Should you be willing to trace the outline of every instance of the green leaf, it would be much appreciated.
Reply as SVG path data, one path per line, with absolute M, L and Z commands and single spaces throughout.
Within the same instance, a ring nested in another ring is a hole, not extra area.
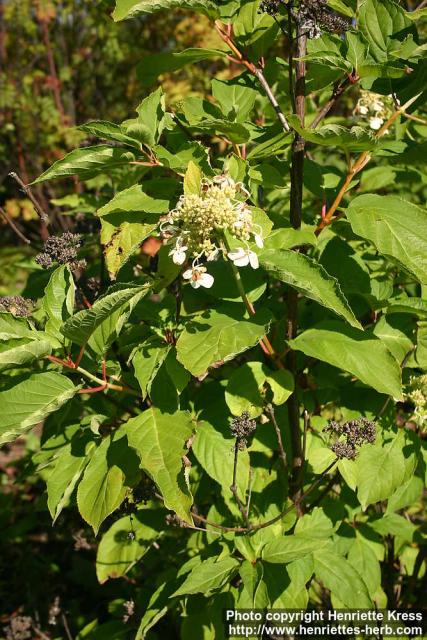
M 376 337 L 349 327 L 337 322 L 326 322 L 305 331 L 294 340 L 290 341 L 292 347 L 303 352 L 308 356 L 324 361 L 338 368 L 347 371 L 358 378 L 364 383 L 382 393 L 390 395 L 397 399 L 402 399 L 401 378 L 401 373 L 399 365 L 383 343 Z
M 188 165 L 187 170 L 184 177 L 184 195 L 200 195 L 201 191 L 202 174 L 198 166 L 194 162 L 190 161 Z
M 138 115 L 137 117 L 126 121 L 123 124 L 127 134 L 137 139 L 142 143 L 152 148 L 158 141 L 163 130 L 165 122 L 165 98 L 162 88 L 160 87 L 145 98 L 144 98 L 136 110 Z
M 334 533 L 335 527 L 331 519 L 328 517 L 323 509 L 319 507 L 315 507 L 309 514 L 305 514 L 297 521 L 294 532 L 311 538 L 328 538 Z
M 74 436 L 71 442 L 62 447 L 58 455 L 55 459 L 55 464 L 46 481 L 48 498 L 48 507 L 54 523 L 68 502 L 88 463 L 95 446 L 91 436 L 78 434 Z
M 289 124 L 307 141 L 323 146 L 344 148 L 350 151 L 357 151 L 372 150 L 378 145 L 378 141 L 372 133 L 365 128 L 357 126 L 350 128 L 335 124 L 327 124 L 315 130 L 302 127 L 298 116 L 290 115 L 288 118 Z
M 212 93 L 215 99 L 219 104 L 225 116 L 240 122 L 245 120 L 253 109 L 257 95 L 257 91 L 251 87 L 238 80 L 226 81 L 215 79 L 212 82 Z
M 153 541 L 159 537 L 164 519 L 164 513 L 158 510 L 150 509 L 141 509 L 131 517 L 125 516 L 116 521 L 103 536 L 97 550 L 96 565 L 97 580 L 102 584 L 110 578 L 118 578 L 124 575 L 131 569 L 133 565 L 141 559 L 149 549 Z
M 0 371 L 31 364 L 51 353 L 51 343 L 47 340 L 41 340 L 19 339 L 0 343 Z
M 390 442 L 362 448 L 356 464 L 358 478 L 357 483 L 357 496 L 364 510 L 369 505 L 387 499 L 408 479 L 408 474 L 411 475 L 411 470 L 408 464 L 413 456 L 411 447 L 407 446 L 404 432 L 400 431 Z
M 163 53 L 145 56 L 142 63 L 138 64 L 138 77 L 145 86 L 152 85 L 158 76 L 166 72 L 172 73 L 181 69 L 187 65 L 197 63 L 208 59 L 224 57 L 226 52 L 214 49 L 194 48 L 189 48 L 179 52 L 173 52 Z
M 331 592 L 333 596 L 336 596 L 345 607 L 352 608 L 363 608 L 370 609 L 373 605 L 366 585 L 362 578 L 350 562 L 343 557 L 331 551 L 324 549 L 314 555 L 315 574 Z
M 22 338 L 37 339 L 38 337 L 42 337 L 43 334 L 36 331 L 31 327 L 26 319 L 13 317 L 12 313 L 0 312 L 0 341 L 12 340 Z
M 379 562 L 374 551 L 364 539 L 359 535 L 357 535 L 349 551 L 348 558 L 349 562 L 363 579 L 369 591 L 369 595 L 373 598 L 381 585 L 381 570 Z
M 137 149 L 141 150 L 141 143 L 137 140 L 127 135 L 121 126 L 107 121 L 92 121 L 79 126 L 78 129 L 98 138 L 108 140 L 117 141 Z
M 95 449 L 85 470 L 84 475 L 78 487 L 77 500 L 79 511 L 84 520 L 93 527 L 95 535 L 104 520 L 119 507 L 130 488 L 136 484 L 139 478 L 137 455 L 133 456 L 132 449 L 128 446 L 127 439 L 124 435 L 125 430 L 122 425 L 114 434 L 103 439 L 100 445 Z
M 388 501 L 386 513 L 391 513 L 412 505 L 420 500 L 423 490 L 423 480 L 417 476 L 414 476 L 397 488 L 395 492 L 390 497 Z
M 134 640 L 144 640 L 152 627 L 167 613 L 170 603 L 169 599 L 174 589 L 175 583 L 173 580 L 167 580 L 166 582 L 162 582 L 158 588 L 153 593 L 146 608 L 136 635 Z
M 135 252 L 146 238 L 157 229 L 158 223 L 157 215 L 156 220 L 144 223 L 123 221 L 118 227 L 107 221 L 106 217 L 101 219 L 101 241 L 104 246 L 105 261 L 111 279 L 115 279 L 118 272 Z M 153 216 L 144 216 L 139 215 L 135 217 L 143 218 L 148 217 L 152 218 Z
M 369 51 L 376 61 L 381 62 L 387 61 L 390 49 L 392 49 L 395 38 L 401 39 L 401 32 L 407 29 L 412 24 L 403 9 L 395 2 L 391 0 L 363 0 L 359 8 L 358 23 L 358 27 L 365 37 L 369 45 Z
M 153 381 L 169 352 L 170 346 L 156 336 L 150 338 L 141 345 L 134 353 L 132 360 L 132 364 L 134 368 L 135 374 L 142 392 L 143 399 L 150 394 L 151 386 Z
M 129 285 L 121 285 L 123 288 L 108 293 L 95 301 L 93 305 L 90 309 L 82 310 L 65 322 L 61 329 L 62 333 L 68 338 L 74 342 L 81 344 L 86 343 L 97 328 L 118 309 L 130 304 L 135 299 L 139 299 L 149 291 L 150 284 L 138 285 Z
M 355 234 L 372 242 L 378 251 L 395 262 L 403 269 L 413 275 L 422 283 L 427 283 L 427 210 L 393 195 L 383 196 L 372 194 L 364 194 L 353 200 L 347 210 L 347 217 Z
M 213 19 L 219 17 L 219 11 L 215 3 L 210 0 L 116 0 L 116 7 L 113 13 L 113 20 L 118 21 L 131 18 L 141 13 L 153 13 L 162 10 L 170 10 L 176 8 L 187 9 L 205 14 Z
M 35 373 L 11 387 L 0 392 L 0 445 L 9 442 L 27 431 L 33 426 L 43 420 L 51 413 L 57 410 L 75 395 L 80 387 L 76 386 L 66 377 L 55 372 L 47 372 L 43 373 Z
M 225 396 L 227 404 L 234 415 L 240 415 L 247 410 L 252 418 L 261 415 L 265 400 L 264 386 L 268 384 L 272 392 L 272 400 L 275 405 L 283 404 L 289 398 L 293 391 L 294 385 L 292 374 L 288 370 L 270 371 L 266 365 L 259 362 L 250 362 L 244 364 L 236 369 L 230 377 L 227 387 Z
M 324 546 L 329 542 L 328 538 L 314 538 L 310 536 L 302 534 L 294 534 L 285 536 L 267 543 L 262 552 L 262 557 L 264 561 L 271 563 L 278 563 L 283 564 L 292 562 L 301 558 L 318 550 Z
M 271 609 L 306 609 L 308 602 L 308 593 L 306 585 L 310 580 L 314 571 L 314 567 L 312 554 L 308 554 L 292 562 L 288 563 L 284 566 L 279 564 L 264 564 L 264 574 L 269 596 Z
M 42 300 L 42 304 L 48 318 L 45 327 L 45 332 L 61 345 L 64 341 L 64 337 L 60 330 L 61 326 L 73 314 L 75 297 L 75 286 L 73 277 L 68 265 L 63 265 L 54 270 L 50 278 Z
M 419 316 L 423 318 L 427 316 L 427 300 L 420 298 L 410 297 L 406 298 L 391 300 L 389 304 L 386 309 L 387 314 L 400 313 L 407 313 L 415 316 Z
M 207 422 L 198 423 L 196 434 L 192 446 L 192 450 L 198 461 L 202 467 L 208 474 L 212 478 L 228 492 L 233 481 L 234 451 L 234 447 L 235 441 L 231 438 L 225 438 L 222 433 L 213 426 Z M 240 499 L 245 500 L 249 479 L 249 455 L 247 450 L 239 452 L 238 459 L 236 482 Z
M 231 360 L 240 353 L 256 345 L 260 338 L 266 334 L 270 320 L 269 314 L 261 309 L 254 318 L 247 319 L 240 306 L 229 303 L 221 306 L 214 310 L 207 311 L 188 323 L 177 341 L 177 357 L 183 366 L 195 376 L 202 376 L 210 366 Z
M 104 206 L 97 210 L 96 215 L 102 218 L 106 218 L 112 225 L 116 219 L 112 216 L 117 216 L 127 214 L 133 216 L 126 219 L 129 221 L 136 221 L 140 222 L 137 217 L 140 213 L 151 214 L 159 214 L 166 213 L 169 209 L 169 201 L 151 197 L 144 192 L 142 185 L 137 184 L 115 194 L 115 196 Z
M 324 268 L 313 259 L 300 253 L 283 250 L 270 249 L 262 252 L 259 256 L 261 265 L 270 273 L 282 281 L 288 284 L 312 299 L 341 316 L 354 327 L 362 328 L 350 307 L 346 298 L 343 293 L 337 280 L 328 274 Z
M 183 583 L 172 595 L 172 597 L 190 594 L 201 593 L 206 593 L 212 590 L 221 588 L 237 571 L 240 564 L 238 560 L 230 556 L 220 560 L 212 557 L 202 562 L 192 570 Z
M 273 43 L 278 31 L 278 26 L 272 17 L 266 13 L 259 11 L 259 4 L 258 0 L 249 0 L 244 3 L 240 3 L 239 11 L 233 20 L 233 31 L 239 47 L 244 48 L 251 60 L 258 61 L 260 57 L 264 56 L 269 48 Z
M 56 161 L 53 165 L 40 176 L 31 183 L 36 184 L 48 180 L 56 179 L 69 176 L 77 175 L 80 179 L 85 180 L 92 178 L 100 173 L 107 172 L 111 169 L 128 164 L 135 159 L 133 153 L 122 149 L 118 147 L 112 147 L 105 145 L 97 145 L 99 146 L 87 147 L 73 150 L 60 160 Z
M 184 521 L 192 524 L 190 509 L 192 502 L 192 497 L 184 477 L 184 467 L 182 457 L 187 451 L 186 443 L 192 434 L 193 430 L 193 424 L 190 415 L 180 411 L 172 415 L 168 414 L 163 414 L 157 409 L 152 407 L 126 423 L 125 427 L 130 446 L 136 449 L 141 461 L 141 467 L 155 482 L 162 494 L 166 508 L 174 511 Z

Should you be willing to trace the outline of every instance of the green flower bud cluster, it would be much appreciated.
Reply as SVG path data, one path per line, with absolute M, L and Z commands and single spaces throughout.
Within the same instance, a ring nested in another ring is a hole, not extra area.
M 411 377 L 409 385 L 409 389 L 405 397 L 414 404 L 414 418 L 421 429 L 427 422 L 427 374 Z
M 222 233 L 227 231 L 239 240 L 248 241 L 253 228 L 252 215 L 250 210 L 244 203 L 236 199 L 238 187 L 232 180 L 226 178 L 218 184 L 206 181 L 203 183 L 200 195 L 191 194 L 181 196 L 175 209 L 170 212 L 169 220 L 173 226 L 178 226 L 191 255 L 197 255 L 204 253 L 208 258 L 219 249 L 218 243 Z

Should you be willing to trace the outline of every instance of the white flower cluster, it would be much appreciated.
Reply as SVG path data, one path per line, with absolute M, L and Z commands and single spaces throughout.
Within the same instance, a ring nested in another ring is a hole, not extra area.
M 212 261 L 221 253 L 238 267 L 250 265 L 254 270 L 259 266 L 257 254 L 249 248 L 248 241 L 253 239 L 258 247 L 263 248 L 262 230 L 260 226 L 254 223 L 251 210 L 241 196 L 248 198 L 249 194 L 241 183 L 237 183 L 228 176 L 223 175 L 214 177 L 213 181 L 203 180 L 200 195 L 192 194 L 182 195 L 176 206 L 161 223 L 162 234 L 173 242 L 173 246 L 169 254 L 176 265 L 183 265 L 188 258 L 192 258 L 192 266 L 183 273 L 184 279 L 188 280 L 193 288 L 205 287 L 210 288 L 215 280 L 207 271 L 206 267 L 201 264 L 201 260 Z M 236 239 L 243 245 L 233 250 L 226 249 L 225 231 Z
M 414 405 L 414 417 L 421 429 L 427 421 L 427 374 L 424 375 L 411 377 L 409 385 L 409 389 L 406 395 L 407 399 L 411 401 Z
M 379 94 L 362 90 L 361 94 L 353 114 L 367 118 L 370 128 L 376 131 L 380 129 L 386 120 L 392 115 L 393 109 L 393 105 L 392 96 L 383 96 Z

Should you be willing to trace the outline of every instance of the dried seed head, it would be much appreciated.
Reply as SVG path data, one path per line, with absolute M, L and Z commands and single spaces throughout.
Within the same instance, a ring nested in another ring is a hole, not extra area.
M 42 268 L 49 269 L 55 262 L 61 265 L 68 264 L 72 270 L 85 267 L 85 260 L 76 261 L 78 251 L 83 243 L 80 235 L 67 232 L 59 236 L 50 236 L 45 243 L 42 252 L 36 256 L 35 260 Z
M 280 6 L 284 4 L 283 0 L 262 0 L 259 6 L 259 13 L 265 13 L 269 15 L 274 16 L 280 11 Z
M 356 448 L 368 443 L 371 444 L 375 442 L 376 436 L 376 426 L 374 422 L 362 416 L 361 417 L 342 423 L 331 419 L 323 430 L 331 435 L 334 441 L 330 449 L 336 454 L 338 458 L 343 458 L 354 459 L 358 452 Z
M 255 419 L 250 419 L 249 414 L 246 410 L 239 416 L 234 418 L 231 423 L 230 428 L 232 434 L 236 439 L 236 444 L 240 450 L 244 450 L 247 445 L 247 439 L 255 430 L 257 425 Z
M 342 441 L 338 441 L 332 445 L 331 449 L 339 459 L 355 459 L 357 455 L 357 451 L 356 451 L 355 447 L 347 442 Z
M 4 297 L 0 297 L 0 312 L 8 312 L 17 317 L 28 317 L 31 312 L 32 304 L 31 300 L 26 299 L 21 296 L 6 296 Z
M 306 34 L 308 38 L 317 38 L 321 36 L 322 29 L 333 33 L 347 31 L 351 26 L 351 21 L 344 17 L 330 10 L 327 6 L 327 0 L 304 0 L 300 5 L 299 9 L 295 16 L 301 28 Z

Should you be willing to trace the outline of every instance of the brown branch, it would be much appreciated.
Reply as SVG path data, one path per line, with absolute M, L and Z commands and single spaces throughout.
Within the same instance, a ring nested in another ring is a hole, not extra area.
M 271 421 L 275 429 L 278 443 L 279 451 L 279 455 L 282 461 L 282 462 L 286 476 L 288 473 L 288 465 L 286 453 L 284 449 L 281 431 L 276 419 L 274 408 L 272 404 L 268 404 L 266 408 L 267 411 L 270 416 Z
M 236 439 L 234 447 L 234 453 L 233 476 L 233 480 L 230 489 L 234 497 L 240 511 L 247 525 L 247 528 L 250 528 L 250 525 L 248 517 L 248 513 L 245 505 L 238 495 L 237 478 L 238 452 L 239 454 L 239 441 L 240 440 Z
M 24 235 L 13 221 L 8 215 L 6 211 L 1 207 L 0 208 L 0 214 L 15 233 L 22 241 L 29 245 L 31 244 L 31 241 Z
M 10 172 L 9 176 L 16 181 L 27 197 L 29 198 L 42 222 L 47 226 L 48 226 L 50 222 L 49 217 L 35 197 L 31 191 L 31 190 L 23 181 L 16 172 Z
M 302 220 L 302 203 L 303 185 L 305 141 L 296 131 L 292 147 L 291 160 L 290 219 L 291 224 L 294 229 L 300 229 Z M 300 426 L 300 412 L 297 389 L 296 387 L 294 392 L 287 401 L 288 414 L 291 433 L 292 449 L 292 457 L 291 494 L 297 506 L 298 513 L 301 499 L 300 491 L 301 469 L 303 463 Z M 304 126 L 305 116 L 305 80 L 306 66 L 304 58 L 306 54 L 307 44 L 307 37 L 302 33 L 300 25 L 297 20 L 296 40 L 297 44 L 296 59 L 295 103 L 296 113 L 302 126 Z M 293 288 L 289 288 L 287 304 L 288 309 L 286 337 L 288 341 L 292 340 L 297 336 L 298 316 L 298 292 Z M 294 350 L 290 349 L 286 358 L 287 367 L 294 376 L 295 384 L 297 378 L 296 355 Z

